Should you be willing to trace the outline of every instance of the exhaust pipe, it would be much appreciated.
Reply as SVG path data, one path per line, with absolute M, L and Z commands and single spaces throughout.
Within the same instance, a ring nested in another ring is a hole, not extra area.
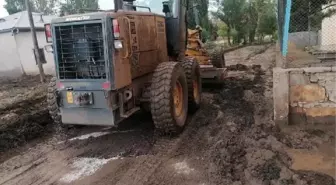
M 115 12 L 117 12 L 119 10 L 124 10 L 133 11 L 135 10 L 134 3 L 135 0 L 114 0 L 115 8 Z
M 124 10 L 131 11 L 136 11 L 136 8 L 134 6 L 134 1 L 136 0 L 124 0 L 124 5 L 123 3 L 124 7 L 123 5 Z

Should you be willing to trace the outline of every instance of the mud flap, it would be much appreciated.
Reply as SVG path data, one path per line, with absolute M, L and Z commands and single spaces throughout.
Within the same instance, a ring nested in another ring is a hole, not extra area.
M 62 103 L 61 94 L 59 91 L 56 91 L 55 93 L 56 99 L 56 103 L 58 107 L 61 107 L 62 105 L 61 101 Z

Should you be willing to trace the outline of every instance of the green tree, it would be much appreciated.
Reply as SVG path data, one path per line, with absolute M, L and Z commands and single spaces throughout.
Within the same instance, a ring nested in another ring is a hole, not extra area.
M 209 6 L 210 0 L 188 0 L 189 6 L 187 18 L 188 28 L 193 29 L 195 29 L 196 25 L 199 25 L 203 30 L 203 34 L 202 34 L 204 39 L 216 40 L 218 36 L 217 33 L 217 28 L 215 24 L 213 23 L 209 17 Z
M 245 10 L 246 0 L 223 0 L 219 1 L 219 7 L 217 12 L 213 13 L 214 16 L 222 21 L 226 24 L 228 28 L 227 30 L 228 42 L 230 46 L 231 44 L 231 32 L 234 28 L 237 33 L 233 38 L 234 43 L 239 43 L 241 39 L 244 35 L 244 32 L 243 27 L 245 26 L 242 21 L 246 20 L 245 19 Z
M 276 17 L 274 14 L 267 14 L 262 16 L 264 17 L 261 19 L 259 27 L 260 40 L 261 42 L 264 36 L 265 35 L 273 35 L 276 31 L 277 30 Z
M 193 6 L 197 4 L 194 4 L 194 0 L 188 0 L 189 9 L 187 11 L 187 25 L 189 29 L 195 29 L 196 25 L 201 23 L 197 23 L 198 19 L 199 20 L 197 16 L 199 16 L 198 8 Z
M 62 16 L 65 12 L 67 13 L 70 14 L 84 13 L 87 10 L 95 10 L 99 9 L 98 0 L 66 0 L 65 2 L 59 3 L 61 4 L 61 8 L 60 8 Z
M 200 23 L 199 23 L 201 27 L 207 30 L 211 33 L 212 30 L 211 29 L 208 13 L 209 4 L 209 0 L 194 0 L 196 5 L 197 5 L 199 19 Z
M 24 10 L 26 9 L 25 2 L 24 0 L 5 0 L 6 4 L 5 3 L 4 7 L 10 15 Z M 33 11 L 33 6 L 32 9 Z
M 54 14 L 55 12 L 55 6 L 57 2 L 57 0 L 30 0 L 31 4 L 32 8 L 31 6 L 33 12 L 37 12 L 47 14 Z M 26 10 L 25 1 L 26 0 L 5 0 L 6 4 L 4 6 L 5 9 L 7 10 L 8 14 L 12 14 Z
M 188 0 L 189 9 L 188 10 L 187 15 L 188 21 L 187 19 L 188 24 L 188 28 L 193 29 L 198 25 L 207 30 L 212 31 L 211 28 L 211 23 L 210 23 L 208 14 L 209 0 Z
M 31 6 L 33 6 L 35 11 L 38 12 L 43 13 L 47 15 L 54 14 L 56 13 L 55 7 L 58 2 L 58 0 L 32 0 L 33 5 Z
M 217 32 L 219 36 L 224 37 L 222 38 L 229 36 L 227 34 L 228 26 L 223 22 L 219 22 L 218 25 L 218 31 Z
M 267 35 L 273 35 L 274 33 L 277 29 L 277 20 L 275 10 L 276 5 L 274 1 L 270 0 L 257 0 L 256 9 L 258 13 L 257 30 L 256 29 L 259 38 L 259 42 L 261 42 L 262 41 L 264 36 Z
M 253 43 L 255 39 L 256 31 L 258 23 L 258 12 L 256 7 L 257 7 L 256 1 L 249 1 L 245 8 L 247 13 L 247 22 L 248 22 L 245 26 L 247 30 L 247 37 L 249 38 L 249 42 L 252 43 Z

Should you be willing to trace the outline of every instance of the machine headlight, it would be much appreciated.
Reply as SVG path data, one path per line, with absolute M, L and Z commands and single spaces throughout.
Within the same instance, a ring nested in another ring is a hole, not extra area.
M 114 47 L 117 49 L 122 49 L 123 47 L 122 42 L 120 40 L 116 40 L 114 43 Z

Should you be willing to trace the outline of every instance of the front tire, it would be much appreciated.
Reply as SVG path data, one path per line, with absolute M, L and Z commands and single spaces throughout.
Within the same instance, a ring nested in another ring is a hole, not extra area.
M 214 67 L 215 66 L 217 68 L 224 68 L 226 66 L 225 61 L 224 50 L 222 49 L 214 49 L 210 54 L 211 61 Z
M 158 65 L 153 75 L 150 93 L 151 95 L 151 99 L 150 103 L 152 117 L 155 127 L 159 132 L 167 134 L 175 134 L 180 132 L 184 128 L 186 121 L 188 109 L 188 86 L 186 77 L 181 63 L 175 62 L 165 62 Z
M 189 112 L 193 113 L 194 112 L 199 109 L 201 101 L 202 86 L 201 77 L 200 67 L 199 64 L 195 58 L 191 57 L 187 57 L 183 63 L 182 64 L 183 68 L 184 68 L 187 79 L 188 87 L 188 106 Z

